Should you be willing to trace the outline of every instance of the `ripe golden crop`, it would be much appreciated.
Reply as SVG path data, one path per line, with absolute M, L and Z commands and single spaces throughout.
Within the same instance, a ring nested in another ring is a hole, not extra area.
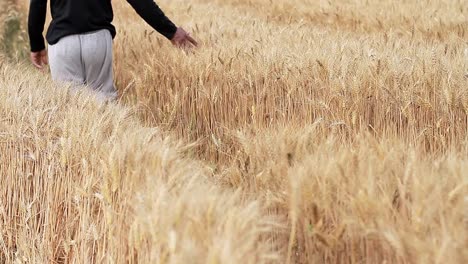
M 173 1 L 163 0 L 158 3 L 174 21 L 190 30 L 202 46 L 192 51 L 177 50 L 148 27 L 124 1 L 113 1 L 118 31 L 114 44 L 116 82 L 119 90 L 119 103 L 101 104 L 93 100 L 86 91 L 77 95 L 68 94 L 66 85 L 54 84 L 43 74 L 34 71 L 23 62 L 0 57 L 0 262 L 51 263 L 442 263 L 466 263 L 468 259 L 468 157 L 468 5 L 462 0 L 420 1 L 396 1 L 217 0 Z M 25 1 L 17 1 L 17 11 L 26 14 Z M 10 47 L 21 50 L 20 41 Z

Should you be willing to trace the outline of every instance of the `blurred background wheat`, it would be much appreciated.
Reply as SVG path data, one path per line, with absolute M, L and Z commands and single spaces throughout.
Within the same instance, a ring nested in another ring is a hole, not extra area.
M 192 52 L 177 50 L 140 20 L 124 1 L 114 2 L 118 35 L 114 42 L 116 80 L 119 91 L 119 103 L 106 105 L 94 101 L 85 93 L 71 96 L 65 87 L 51 83 L 48 77 L 31 69 L 24 60 L 28 53 L 25 25 L 27 1 L 1 0 L 0 117 L 0 263 L 385 263 L 467 263 L 468 256 L 468 4 L 462 0 L 418 1 L 389 1 L 227 0 L 157 1 L 175 22 L 191 30 L 203 45 Z

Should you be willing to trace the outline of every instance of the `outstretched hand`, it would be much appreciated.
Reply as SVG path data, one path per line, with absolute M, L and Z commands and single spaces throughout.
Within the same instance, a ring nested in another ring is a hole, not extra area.
M 189 48 L 198 46 L 198 43 L 191 37 L 189 33 L 186 32 L 183 28 L 179 27 L 176 32 L 174 36 L 171 40 L 171 41 L 173 44 L 174 45 L 181 48 Z
M 44 48 L 44 50 L 37 52 L 31 52 L 31 61 L 34 66 L 39 69 L 44 69 L 44 66 L 48 64 L 47 52 Z

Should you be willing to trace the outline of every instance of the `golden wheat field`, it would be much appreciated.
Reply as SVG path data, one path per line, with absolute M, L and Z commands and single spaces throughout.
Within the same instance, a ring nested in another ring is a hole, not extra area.
M 157 2 L 172 20 L 190 31 L 201 45 L 192 51 L 178 50 L 144 23 L 125 1 L 113 1 L 118 34 L 114 42 L 114 68 L 120 97 L 116 103 L 99 103 L 86 91 L 72 95 L 65 84 L 53 84 L 48 74 L 37 71 L 27 61 L 29 52 L 26 25 L 29 0 L 0 0 L 0 263 L 208 263 L 212 264 L 283 263 L 468 263 L 468 2 L 464 0 L 277 0 L 161 0 Z

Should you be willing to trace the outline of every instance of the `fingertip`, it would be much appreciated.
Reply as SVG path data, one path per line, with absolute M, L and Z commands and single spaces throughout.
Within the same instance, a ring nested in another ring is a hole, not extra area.
M 198 42 L 194 39 L 192 37 L 188 36 L 188 38 L 189 42 L 193 44 L 193 45 L 197 47 L 198 46 Z
M 43 69 L 43 65 L 37 62 L 33 62 L 33 66 L 37 68 L 38 69 Z

